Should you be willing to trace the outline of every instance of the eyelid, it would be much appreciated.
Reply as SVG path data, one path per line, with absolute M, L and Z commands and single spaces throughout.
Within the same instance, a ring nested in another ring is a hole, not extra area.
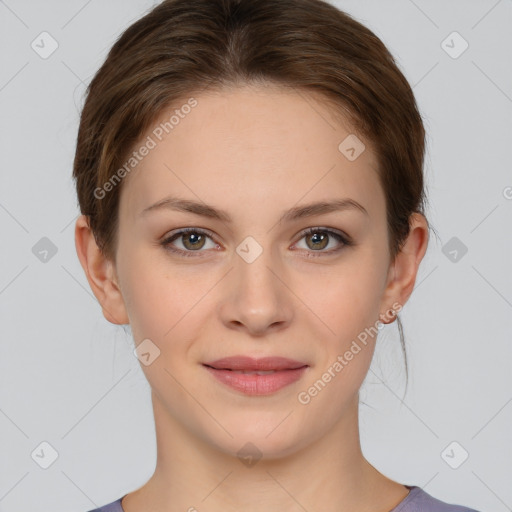
M 306 228 L 300 232 L 298 240 L 302 239 L 306 235 L 315 233 L 316 232 L 325 232 L 337 235 L 347 241 L 347 243 L 351 241 L 349 235 L 338 229 L 325 226 L 315 226 Z
M 330 238 L 334 237 L 341 246 L 327 251 L 321 250 L 317 251 L 304 249 L 299 250 L 304 251 L 308 254 L 308 257 L 316 257 L 327 256 L 337 254 L 346 247 L 354 245 L 352 238 L 345 233 L 337 229 L 324 226 L 313 226 L 300 232 L 297 241 L 292 245 L 295 245 L 306 236 L 312 234 L 320 232 L 327 233 Z
M 162 240 L 158 244 L 164 247 L 164 249 L 176 254 L 185 256 L 186 257 L 192 256 L 198 257 L 202 257 L 202 253 L 208 252 L 203 250 L 193 251 L 185 251 L 181 249 L 176 248 L 172 246 L 172 242 L 177 239 L 181 236 L 188 233 L 196 233 L 204 235 L 212 240 L 215 244 L 220 245 L 216 240 L 215 236 L 208 230 L 203 228 L 193 227 L 186 227 L 174 230 L 164 236 Z
M 345 247 L 353 245 L 351 237 L 345 233 L 337 229 L 323 226 L 312 226 L 301 231 L 298 235 L 297 239 L 292 246 L 294 246 L 307 235 L 319 232 L 327 233 L 331 238 L 333 235 L 342 246 L 328 251 L 321 250 L 317 251 L 304 249 L 299 249 L 299 251 L 305 251 L 312 257 L 335 254 L 340 252 Z M 198 250 L 196 251 L 186 251 L 172 247 L 172 242 L 177 239 L 182 235 L 189 233 L 196 233 L 204 235 L 212 240 L 215 244 L 220 245 L 215 236 L 207 229 L 196 227 L 187 227 L 183 228 L 179 228 L 170 232 L 170 234 L 165 235 L 160 243 L 165 249 L 177 254 L 186 256 L 195 256 L 196 254 L 201 257 L 200 253 L 204 253 L 209 251 Z

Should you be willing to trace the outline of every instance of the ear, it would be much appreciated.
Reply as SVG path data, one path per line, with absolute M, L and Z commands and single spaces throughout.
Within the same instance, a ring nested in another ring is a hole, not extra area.
M 98 247 L 95 239 L 89 225 L 88 217 L 82 214 L 77 220 L 75 227 L 75 244 L 78 257 L 83 268 L 91 288 L 95 296 L 101 305 L 103 314 L 107 321 L 118 325 L 129 324 L 129 321 L 124 302 L 118 283 L 114 263 L 105 257 Z
M 396 317 L 396 313 L 400 311 L 408 300 L 413 290 L 419 266 L 427 250 L 429 234 L 428 227 L 428 223 L 425 217 L 419 213 L 413 213 L 410 220 L 410 232 L 402 248 L 391 263 L 389 268 L 386 287 L 382 298 L 381 307 L 381 318 L 382 323 L 390 323 L 394 321 Z M 394 315 L 390 314 L 391 309 L 396 310 Z M 382 320 L 384 318 L 388 320 Z

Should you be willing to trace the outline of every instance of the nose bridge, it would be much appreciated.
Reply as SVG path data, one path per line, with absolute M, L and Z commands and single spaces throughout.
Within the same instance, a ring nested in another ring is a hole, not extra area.
M 270 248 L 265 248 L 253 238 L 247 237 L 237 248 L 234 257 L 234 267 L 230 275 L 231 282 L 230 291 L 224 299 L 222 310 L 223 321 L 232 325 L 243 326 L 253 332 L 263 332 L 269 327 L 277 323 L 283 325 L 291 319 L 291 309 L 290 298 L 285 286 L 282 281 L 282 267 Z
M 237 254 L 235 260 L 234 276 L 236 293 L 248 294 L 250 298 L 258 299 L 266 295 L 266 300 L 275 300 L 278 290 L 280 282 L 276 283 L 275 277 L 277 261 L 273 256 L 272 251 L 269 247 L 264 247 L 252 237 L 247 237 L 236 249 Z

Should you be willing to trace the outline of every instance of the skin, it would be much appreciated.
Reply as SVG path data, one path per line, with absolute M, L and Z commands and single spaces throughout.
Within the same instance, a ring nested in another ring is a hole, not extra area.
M 140 364 L 151 386 L 157 439 L 156 472 L 144 486 L 125 496 L 121 504 L 126 512 L 215 511 L 285 511 L 388 512 L 406 497 L 409 489 L 383 475 L 367 461 L 361 451 L 358 424 L 358 392 L 370 366 L 377 337 L 370 337 L 359 353 L 305 406 L 296 396 L 313 385 L 364 330 L 386 316 L 385 324 L 394 320 L 386 313 L 396 303 L 403 306 L 410 296 L 428 241 L 428 224 L 421 214 L 412 216 L 410 236 L 394 262 L 389 256 L 384 194 L 377 179 L 377 162 L 369 141 L 357 160 L 349 161 L 337 148 L 351 128 L 336 118 L 318 96 L 262 85 L 212 91 L 196 96 L 198 105 L 145 157 L 124 181 L 120 204 L 119 243 L 114 264 L 99 252 L 84 215 L 76 221 L 76 252 L 108 322 L 131 325 L 136 346 L 148 337 L 161 351 L 151 365 Z M 238 354 L 257 356 L 279 355 L 303 361 L 310 366 L 299 381 L 269 396 L 249 396 L 228 388 L 214 379 L 201 363 Z M 170 194 L 199 201 L 225 211 L 233 218 L 231 223 L 167 209 L 141 215 L 141 211 Z M 351 198 L 366 208 L 368 216 L 354 209 L 278 223 L 281 213 L 295 206 L 337 198 Z M 184 227 L 202 228 L 213 235 L 195 249 L 190 237 L 178 237 L 171 246 L 193 254 L 189 257 L 174 254 L 158 243 Z M 302 232 L 309 227 L 330 228 L 350 235 L 355 244 L 347 247 L 330 236 L 327 247 Z M 236 248 L 249 235 L 262 247 L 262 254 L 250 264 L 238 255 Z M 253 466 L 242 464 L 236 453 L 249 441 L 264 455 Z

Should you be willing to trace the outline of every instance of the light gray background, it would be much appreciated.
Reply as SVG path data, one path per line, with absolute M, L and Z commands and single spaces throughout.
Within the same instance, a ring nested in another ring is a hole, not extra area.
M 438 498 L 489 512 L 512 510 L 512 406 L 511 349 L 512 278 L 511 274 L 512 164 L 512 1 L 346 0 L 335 3 L 372 29 L 388 46 L 413 87 L 429 134 L 425 173 L 432 207 L 427 213 L 441 239 L 432 238 L 412 296 L 401 314 L 407 341 L 411 379 L 403 402 L 405 380 L 396 322 L 382 330 L 372 366 L 361 393 L 361 433 L 364 455 L 384 474 L 403 483 L 419 485 Z M 0 276 L 0 324 L 2 331 L 0 366 L 0 506 L 1 512 L 84 511 L 114 500 L 144 483 L 153 472 L 156 452 L 149 389 L 135 356 L 129 330 L 107 323 L 90 289 L 75 252 L 74 225 L 78 212 L 71 174 L 78 120 L 84 89 L 119 33 L 154 4 L 148 0 L 88 0 L 50 1 L 0 0 L 0 133 L 1 155 L 0 221 L 2 237 Z M 45 30 L 59 43 L 56 51 L 44 60 L 30 45 Z M 45 440 L 59 455 L 47 470 L 35 462 Z M 32 249 L 45 236 L 56 246 L 56 254 L 41 262 Z M 454 236 L 468 251 L 454 260 L 442 251 Z M 447 37 L 456 30 L 470 46 L 455 59 L 445 51 L 458 52 L 463 41 Z M 447 464 L 460 462 L 463 448 L 470 456 L 455 470 Z M 444 450 L 454 441 L 458 443 L 453 452 Z

